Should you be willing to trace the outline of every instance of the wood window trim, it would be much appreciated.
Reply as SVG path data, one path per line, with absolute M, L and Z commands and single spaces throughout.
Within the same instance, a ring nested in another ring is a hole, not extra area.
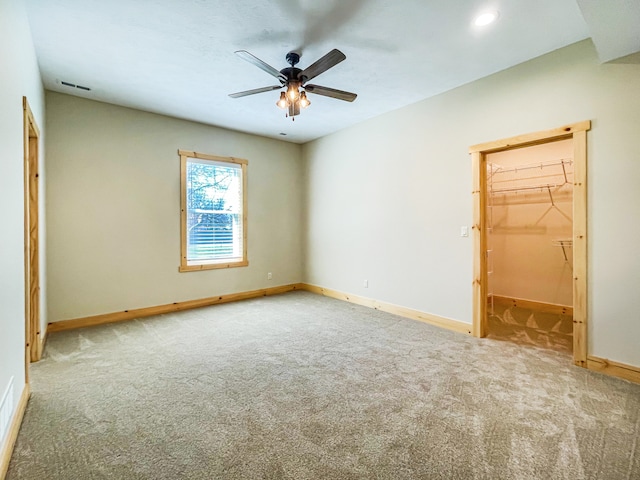
M 245 267 L 249 265 L 247 253 L 247 226 L 248 222 L 247 193 L 247 172 L 248 160 L 234 157 L 226 157 L 207 154 L 185 150 L 177 150 L 180 157 L 180 188 L 181 192 L 180 201 L 180 248 L 181 246 L 179 272 L 187 272 L 240 267 Z M 242 254 L 242 259 L 238 261 L 214 263 L 205 263 L 194 265 L 189 265 L 187 261 L 187 163 L 189 158 L 191 158 L 236 164 L 240 166 L 242 173 L 242 233 L 243 237 Z
M 587 323 L 588 319 L 587 274 L 587 148 L 587 133 L 592 123 L 588 120 L 552 129 L 476 145 L 469 148 L 472 160 L 473 190 L 473 229 L 474 233 L 473 274 L 473 307 L 472 330 L 474 337 L 484 337 L 487 333 L 486 303 L 487 293 L 487 261 L 484 253 L 486 249 L 486 172 L 486 154 L 493 153 L 552 142 L 565 139 L 573 139 L 574 159 L 573 216 L 573 325 L 573 360 L 576 365 L 587 367 Z

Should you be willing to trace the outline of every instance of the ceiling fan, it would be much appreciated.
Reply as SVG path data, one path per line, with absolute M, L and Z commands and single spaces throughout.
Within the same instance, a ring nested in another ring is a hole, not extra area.
M 296 52 L 287 52 L 286 61 L 291 65 L 279 71 L 245 50 L 240 50 L 235 52 L 238 56 L 273 76 L 279 81 L 280 85 L 271 86 L 234 93 L 228 96 L 235 98 L 286 88 L 286 91 L 282 91 L 276 105 L 287 111 L 286 115 L 295 120 L 295 116 L 300 114 L 300 109 L 308 107 L 311 103 L 307 97 L 306 92 L 350 102 L 354 101 L 358 95 L 353 93 L 331 88 L 305 83 L 346 59 L 345 55 L 338 49 L 334 49 L 303 70 L 296 67 L 300 59 L 300 54 Z

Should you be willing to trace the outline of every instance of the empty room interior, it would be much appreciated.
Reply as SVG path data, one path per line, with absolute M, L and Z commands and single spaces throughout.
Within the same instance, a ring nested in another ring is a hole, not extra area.
M 623 0 L 461 1 L 381 0 L 161 1 L 0 0 L 0 214 L 0 479 L 286 478 L 640 479 L 640 65 L 640 2 Z

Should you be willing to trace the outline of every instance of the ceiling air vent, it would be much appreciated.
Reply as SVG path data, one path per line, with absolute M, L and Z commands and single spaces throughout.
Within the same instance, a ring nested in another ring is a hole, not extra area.
M 84 86 L 74 84 L 69 82 L 58 80 L 56 80 L 56 82 L 64 86 L 72 88 L 75 88 L 86 91 L 91 91 L 91 88 Z

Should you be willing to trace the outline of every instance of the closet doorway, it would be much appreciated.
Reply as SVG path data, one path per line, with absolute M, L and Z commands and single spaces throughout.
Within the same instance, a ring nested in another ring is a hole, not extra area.
M 590 127 L 589 121 L 550 130 L 477 145 L 470 148 L 473 163 L 474 243 L 473 333 L 480 338 L 492 333 L 552 348 L 571 350 L 575 364 L 586 366 L 587 349 L 586 204 L 586 132 Z

